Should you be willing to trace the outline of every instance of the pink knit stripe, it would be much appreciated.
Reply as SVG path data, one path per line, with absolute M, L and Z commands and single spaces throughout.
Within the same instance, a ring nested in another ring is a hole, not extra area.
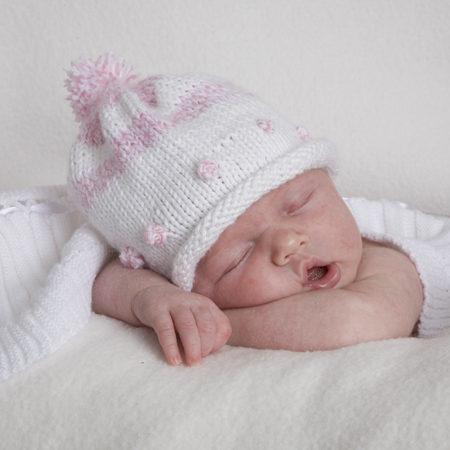
M 149 77 L 139 83 L 137 92 L 142 102 L 147 105 L 151 107 L 157 107 L 157 102 L 155 84 L 161 77 Z
M 142 152 L 143 151 L 152 145 L 156 137 L 175 127 L 175 123 L 161 120 L 155 117 L 150 115 L 146 111 L 138 110 L 139 115 L 137 117 L 133 117 L 131 126 L 129 127 L 130 133 L 138 137 L 143 146 Z
M 233 98 L 240 94 L 237 92 L 231 92 L 229 88 L 227 89 L 220 85 L 212 86 L 206 83 L 203 83 L 198 85 L 194 91 L 187 97 L 182 99 L 182 100 L 178 106 L 179 108 L 172 118 L 172 123 L 177 124 L 182 123 L 196 118 L 210 107 L 219 102 Z
M 74 181 L 73 186 L 80 199 L 80 205 L 85 213 L 90 209 L 90 198 L 94 197 L 105 190 L 109 180 L 123 172 L 125 168 L 116 158 L 111 158 L 103 164 L 93 171 L 89 172 L 90 173 L 83 172 L 80 178 Z
M 77 139 L 77 143 L 84 144 L 90 147 L 98 148 L 102 146 L 105 141 L 104 137 L 102 133 L 100 121 L 98 117 L 93 120 L 83 123 L 80 128 L 80 132 Z
M 127 166 L 135 157 L 144 151 L 144 147 L 140 139 L 130 130 L 123 130 L 119 131 L 118 136 L 112 137 L 113 153 L 114 155 L 123 167 Z M 105 172 L 109 180 L 109 172 Z
M 167 120 L 162 120 L 150 115 L 148 111 L 138 110 L 138 116 L 133 117 L 131 124 L 126 131 L 122 130 L 112 138 L 113 156 L 98 167 L 88 172 L 84 172 L 80 177 L 74 180 L 74 189 L 78 192 L 82 208 L 86 213 L 90 208 L 90 199 L 100 194 L 105 190 L 112 179 L 121 175 L 127 166 L 137 156 L 153 145 L 155 138 L 182 123 L 195 119 L 211 106 L 219 102 L 244 94 L 239 90 L 230 91 L 229 86 L 221 85 L 212 86 L 204 82 L 197 86 L 178 104 L 176 109 Z M 84 140 L 87 145 L 98 147 L 104 143 L 104 139 L 99 139 L 100 122 L 96 121 L 79 139 Z M 151 83 L 147 83 L 145 93 L 146 104 L 156 104 L 154 97 L 154 88 Z M 114 96 L 110 96 L 109 101 L 113 98 L 118 99 Z

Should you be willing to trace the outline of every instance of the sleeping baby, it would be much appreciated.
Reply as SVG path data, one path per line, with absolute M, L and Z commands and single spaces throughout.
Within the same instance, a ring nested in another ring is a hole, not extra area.
M 329 350 L 364 342 L 416 335 L 429 337 L 441 334 L 450 322 L 442 305 L 448 303 L 448 277 L 444 270 L 450 263 L 450 226 L 446 221 L 411 210 L 402 204 L 341 198 L 332 181 L 337 171 L 337 155 L 330 141 L 311 139 L 305 129 L 293 126 L 253 95 L 225 81 L 207 76 L 154 76 L 138 81 L 121 59 L 107 53 L 94 62 L 84 57 L 73 63 L 67 84 L 73 109 L 81 129 L 71 153 L 69 188 L 72 197 L 87 219 L 120 254 L 102 270 L 93 287 L 93 311 L 136 325 L 154 328 L 169 364 L 182 363 L 177 336 L 181 341 L 187 365 L 200 365 L 202 358 L 228 344 L 238 346 L 299 351 Z

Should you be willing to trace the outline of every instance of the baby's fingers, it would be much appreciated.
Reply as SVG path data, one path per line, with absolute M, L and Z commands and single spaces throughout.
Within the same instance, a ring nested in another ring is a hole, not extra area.
M 173 321 L 180 337 L 184 349 L 186 360 L 186 364 L 190 366 L 195 366 L 200 365 L 202 360 L 201 349 L 201 343 L 196 321 L 193 314 L 189 308 L 182 307 L 178 308 L 177 312 L 172 314 Z
M 232 332 L 231 324 L 228 318 L 225 313 L 217 308 L 212 310 L 212 314 L 214 318 L 216 323 L 216 327 L 215 340 L 211 350 L 211 354 L 212 353 L 218 350 L 224 346 L 227 342 Z
M 182 360 L 178 346 L 176 333 L 173 321 L 168 311 L 166 313 L 162 313 L 155 317 L 153 320 L 152 326 L 157 334 L 160 344 L 162 347 L 167 360 L 172 365 L 177 365 L 181 364 Z
M 216 338 L 217 329 L 216 324 L 216 320 L 209 306 L 205 307 L 199 308 L 194 312 L 200 339 L 201 347 L 201 356 L 205 357 L 210 354 L 213 350 Z

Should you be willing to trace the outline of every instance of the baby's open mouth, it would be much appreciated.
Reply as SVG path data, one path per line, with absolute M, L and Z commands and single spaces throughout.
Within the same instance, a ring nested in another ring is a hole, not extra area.
M 308 275 L 307 277 L 308 281 L 315 281 L 321 279 L 328 271 L 327 267 L 325 266 L 316 266 L 308 270 Z
M 341 274 L 339 266 L 334 262 L 330 263 L 330 264 L 322 266 L 315 266 L 307 270 L 307 279 L 306 286 L 312 289 L 329 289 L 335 287 L 339 282 L 341 278 Z

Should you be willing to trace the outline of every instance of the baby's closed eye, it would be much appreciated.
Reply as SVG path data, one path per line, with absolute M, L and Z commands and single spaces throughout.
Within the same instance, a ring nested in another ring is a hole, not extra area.
M 296 198 L 289 199 L 285 202 L 283 206 L 283 213 L 289 216 L 294 215 L 301 210 L 304 206 L 308 204 L 312 197 L 313 191 L 309 192 L 303 193 Z
M 232 261 L 227 267 L 224 272 L 222 276 L 226 276 L 225 275 L 233 270 L 243 263 L 250 255 L 254 247 L 252 244 L 251 246 L 247 247 L 246 247 L 241 251 L 237 253 L 236 257 L 233 258 Z

